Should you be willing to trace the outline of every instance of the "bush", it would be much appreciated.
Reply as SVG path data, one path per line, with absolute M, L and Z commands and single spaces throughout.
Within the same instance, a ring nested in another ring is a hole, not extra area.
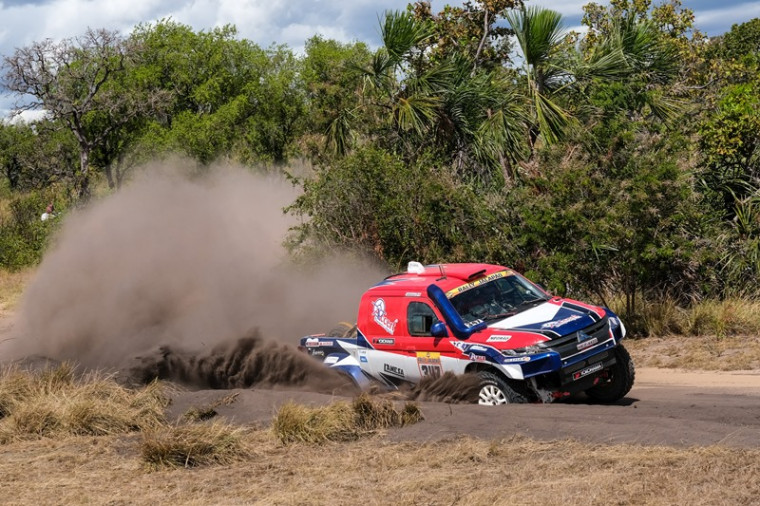
M 225 465 L 245 457 L 249 452 L 245 442 L 245 429 L 218 422 L 180 426 L 167 427 L 145 433 L 141 448 L 141 456 L 151 469 L 157 469 L 161 467 L 195 467 L 216 464 Z
M 327 406 L 314 408 L 296 404 L 291 402 L 282 406 L 277 413 L 273 422 L 273 431 L 280 441 L 284 443 L 303 442 L 320 444 L 330 441 L 352 441 L 364 436 L 376 433 L 378 429 L 403 426 L 416 423 L 423 419 L 422 413 L 415 403 L 406 403 L 399 412 L 391 401 L 386 399 L 374 399 L 363 393 L 350 404 L 346 402 L 337 402 Z
M 422 154 L 414 165 L 410 166 L 399 157 L 379 148 L 365 147 L 330 166 L 320 169 L 314 178 L 303 182 L 304 193 L 289 210 L 294 213 L 311 219 L 296 229 L 297 234 L 291 237 L 292 244 L 297 251 L 332 250 L 335 246 L 362 250 L 393 266 L 400 266 L 413 259 L 426 263 L 449 261 L 453 262 L 492 258 L 508 246 L 500 230 L 503 223 L 500 202 L 481 197 L 474 187 L 457 181 L 431 156 Z
M 61 220 L 61 210 L 63 206 L 58 204 L 63 199 L 57 198 L 53 189 L 44 191 L 34 191 L 14 198 L 10 201 L 7 212 L 0 214 L 0 266 L 10 270 L 18 270 L 39 263 L 52 235 L 58 227 Z M 40 217 L 50 202 L 56 203 L 56 218 L 42 222 Z
M 120 386 L 113 378 L 94 373 L 77 376 L 72 365 L 64 364 L 57 367 L 35 372 L 26 371 L 13 367 L 6 368 L 0 374 L 0 444 L 17 440 L 66 435 L 107 435 L 154 429 L 164 424 L 164 409 L 169 402 L 161 385 L 155 382 L 136 391 Z

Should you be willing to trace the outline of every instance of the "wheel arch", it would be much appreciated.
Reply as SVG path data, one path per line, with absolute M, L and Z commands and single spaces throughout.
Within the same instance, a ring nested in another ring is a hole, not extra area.
M 467 365 L 464 370 L 465 374 L 476 374 L 485 371 L 493 373 L 501 378 L 506 381 L 511 379 L 504 372 L 490 364 L 474 362 Z

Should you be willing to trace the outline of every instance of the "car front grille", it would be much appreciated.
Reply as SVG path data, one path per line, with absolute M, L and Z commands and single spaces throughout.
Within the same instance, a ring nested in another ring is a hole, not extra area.
M 573 356 L 591 349 L 609 339 L 609 327 L 608 318 L 606 315 L 604 318 L 583 329 L 561 337 L 555 338 L 545 344 L 546 347 L 560 354 L 561 359 L 566 359 Z

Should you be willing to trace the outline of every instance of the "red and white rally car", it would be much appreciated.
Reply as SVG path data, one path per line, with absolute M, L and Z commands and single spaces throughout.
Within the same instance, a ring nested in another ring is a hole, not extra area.
M 488 405 L 537 401 L 546 402 L 583 391 L 594 402 L 611 403 L 623 398 L 634 385 L 634 367 L 630 355 L 620 343 L 626 333 L 623 322 L 609 309 L 551 295 L 512 269 L 496 265 L 472 263 L 428 265 L 410 261 L 407 272 L 390 276 L 365 292 L 360 301 L 356 337 L 314 335 L 301 338 L 301 348 L 327 365 L 345 372 L 362 388 L 376 381 L 390 388 L 419 383 L 423 377 L 437 377 L 448 371 L 458 374 L 474 373 L 480 376 L 479 403 Z

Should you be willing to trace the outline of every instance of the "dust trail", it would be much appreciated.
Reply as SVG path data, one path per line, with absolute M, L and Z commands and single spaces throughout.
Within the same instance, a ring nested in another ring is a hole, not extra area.
M 14 339 L 2 344 L 0 359 L 39 355 L 57 360 L 72 360 L 86 367 L 115 368 L 132 366 L 135 356 L 153 356 L 161 346 L 166 350 L 185 350 L 197 357 L 213 356 L 221 343 L 234 342 L 256 327 L 269 340 L 295 344 L 302 335 L 328 330 L 339 320 L 355 320 L 359 297 L 366 288 L 386 275 L 381 269 L 337 258 L 304 268 L 289 264 L 282 243 L 289 227 L 296 223 L 282 211 L 298 194 L 283 178 L 263 176 L 228 168 L 204 177 L 187 177 L 180 171 L 149 167 L 145 175 L 120 192 L 68 217 L 54 247 L 47 253 L 21 303 Z M 279 348 L 280 355 L 296 353 L 293 347 Z
M 423 378 L 422 381 L 404 393 L 405 397 L 410 400 L 438 402 L 453 403 L 470 403 L 477 402 L 480 385 L 479 377 L 475 374 L 470 374 L 456 375 L 450 372 L 447 372 L 437 378 L 427 377 Z
M 199 355 L 168 346 L 161 346 L 157 352 L 136 359 L 137 363 L 129 372 L 129 379 L 142 384 L 156 378 L 171 380 L 188 385 L 203 388 L 224 389 L 279 385 L 297 386 L 314 391 L 348 394 L 356 393 L 356 389 L 350 379 L 318 362 L 305 354 L 297 352 L 287 345 L 263 339 L 254 329 L 238 340 L 218 344 L 206 354 Z

